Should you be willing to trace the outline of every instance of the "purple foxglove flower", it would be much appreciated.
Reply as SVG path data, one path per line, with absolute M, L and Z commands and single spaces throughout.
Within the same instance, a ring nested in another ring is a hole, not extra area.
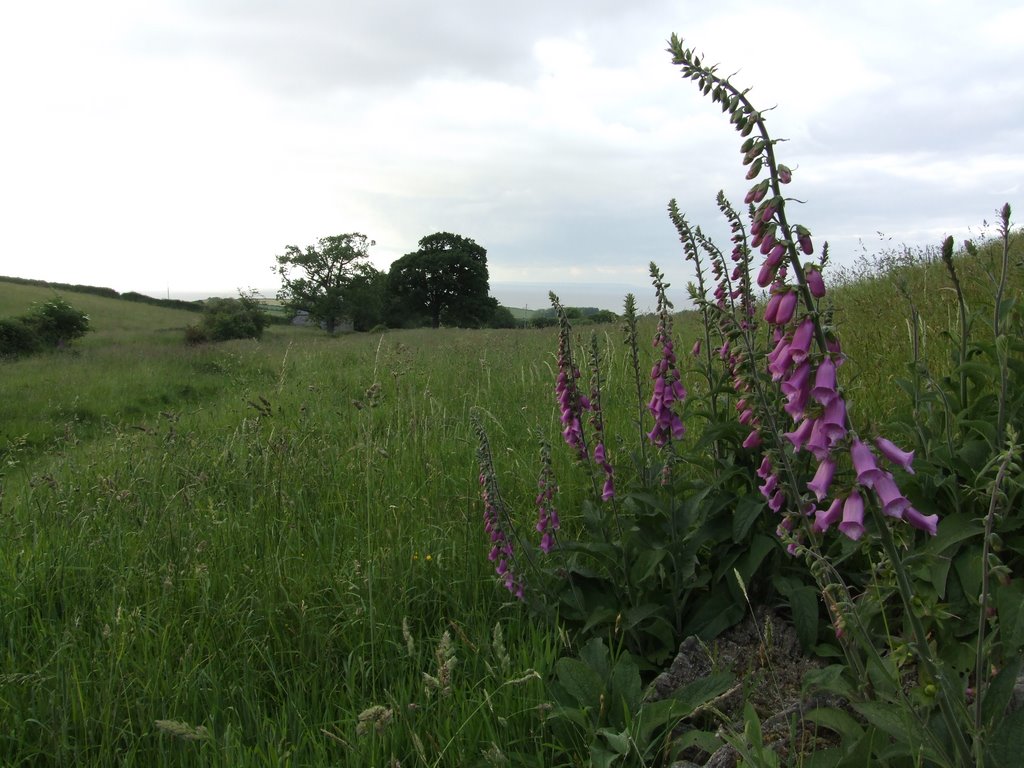
M 782 294 L 778 292 L 773 292 L 766 305 L 764 315 L 764 321 L 769 324 L 776 324 L 776 320 L 779 306 Z
M 778 513 L 783 508 L 786 499 L 784 491 L 780 490 L 776 491 L 768 503 L 769 508 L 774 512 Z
M 843 499 L 835 498 L 827 510 L 815 509 L 815 520 L 811 528 L 817 532 L 823 532 L 840 520 L 843 507 Z
M 836 387 L 836 375 L 835 366 L 830 357 L 825 357 L 819 365 L 815 375 L 815 383 L 810 393 L 811 397 L 826 407 L 837 396 Z
M 937 528 L 938 516 L 934 514 L 926 516 L 922 515 L 918 510 L 911 506 L 904 511 L 904 519 L 914 527 L 924 531 L 934 537 L 937 533 Z
M 821 298 L 825 296 L 826 291 L 823 279 L 820 270 L 816 267 L 809 267 L 805 272 L 805 277 L 808 288 L 814 298 Z
M 593 452 L 593 456 L 594 462 L 600 465 L 605 465 L 605 447 L 603 443 L 598 443 Z
M 738 418 L 739 423 L 745 425 L 750 422 L 754 415 L 753 410 L 748 408 L 741 413 Z
M 890 462 L 901 467 L 905 471 L 910 474 L 914 474 L 912 464 L 914 457 L 914 451 L 907 452 L 903 451 L 890 441 L 882 436 L 875 439 L 875 445 L 885 458 Z
M 857 482 L 865 487 L 872 488 L 876 480 L 884 476 L 884 472 L 878 468 L 875 457 L 870 448 L 855 437 L 851 445 L 850 453 L 854 469 L 857 473 Z
M 775 265 L 771 265 L 767 261 L 762 264 L 756 279 L 757 285 L 762 288 L 766 287 L 773 281 L 775 272 Z
M 842 521 L 838 525 L 839 530 L 849 538 L 855 541 L 860 539 L 864 532 L 863 520 L 864 516 L 864 501 L 856 490 L 852 490 L 845 500 L 843 507 Z
M 805 387 L 802 389 L 796 390 L 792 392 L 783 408 L 788 415 L 796 422 L 805 416 L 807 403 L 809 399 L 809 388 Z
M 759 488 L 759 490 L 766 499 L 770 499 L 777 489 L 778 483 L 778 477 L 773 474 L 768 476 L 764 483 Z
M 554 546 L 554 540 L 553 535 L 549 530 L 543 534 L 540 543 L 540 548 L 545 553 L 550 553 Z
M 830 454 L 830 445 L 826 428 L 821 419 L 817 419 L 805 446 L 805 450 L 809 451 L 820 462 L 825 460 Z
M 811 365 L 806 359 L 802 364 L 794 368 L 790 376 L 783 380 L 779 387 L 782 394 L 788 397 L 807 389 Z
M 791 321 L 795 311 L 798 297 L 795 291 L 789 290 L 784 293 L 780 299 L 774 322 L 778 325 L 785 325 Z
M 793 363 L 798 365 L 804 361 L 807 357 L 813 335 L 813 320 L 808 316 L 801 321 L 793 333 L 792 340 L 789 346 L 791 356 Z
M 818 501 L 822 501 L 828 494 L 828 490 L 833 478 L 836 467 L 836 461 L 830 457 L 822 461 L 819 465 L 813 479 L 807 485 L 808 490 L 814 492 Z
M 846 411 L 845 400 L 841 397 L 837 396 L 826 406 L 822 417 L 823 425 L 830 445 L 834 445 L 846 435 Z
M 754 428 L 748 435 L 742 444 L 742 448 L 750 449 L 755 448 L 761 445 L 761 439 L 758 430 Z
M 778 243 L 774 233 L 774 229 L 767 229 L 764 237 L 759 247 L 760 254 L 767 256 L 771 250 L 775 248 Z
M 795 450 L 798 452 L 803 448 L 809 437 L 814 426 L 815 420 L 811 418 L 805 418 L 798 426 L 795 430 L 783 434 L 783 436 L 793 444 Z
M 768 476 L 772 474 L 772 463 L 770 457 L 764 456 L 757 472 L 758 476 L 763 479 L 766 480 Z
M 785 253 L 785 246 L 780 243 L 777 243 L 768 254 L 764 263 L 770 263 L 773 268 L 778 265 Z
M 792 178 L 792 172 L 790 168 L 782 164 L 778 164 L 778 172 L 779 182 L 782 184 L 787 184 L 791 182 Z
M 891 474 L 883 472 L 883 475 L 875 480 L 874 489 L 882 506 L 884 514 L 897 518 L 902 518 L 906 509 L 910 507 L 910 503 L 901 493 Z
M 606 502 L 614 498 L 615 493 L 613 479 L 611 475 L 608 475 L 604 482 L 602 493 L 602 500 Z

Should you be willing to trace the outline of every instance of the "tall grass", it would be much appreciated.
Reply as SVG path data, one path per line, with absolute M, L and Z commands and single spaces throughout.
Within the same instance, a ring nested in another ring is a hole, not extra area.
M 97 332 L 75 351 L 0 364 L 0 731 L 0 763 L 41 765 L 556 765 L 574 762 L 571 745 L 556 744 L 545 717 L 545 679 L 569 640 L 555 629 L 531 624 L 520 606 L 495 584 L 485 557 L 469 412 L 477 407 L 500 452 L 496 457 L 510 499 L 532 498 L 536 428 L 557 440 L 559 425 L 552 394 L 556 329 L 505 331 L 405 331 L 329 338 L 312 330 L 270 327 L 262 343 L 239 342 L 188 350 L 179 339 L 189 314 L 67 293 L 68 301 L 92 314 Z M 843 333 L 857 377 L 850 391 L 881 399 L 861 409 L 886 414 L 904 406 L 881 383 L 903 376 L 907 332 L 899 299 L 916 302 L 930 334 L 944 333 L 956 322 L 927 264 L 912 262 L 896 278 L 884 269 L 860 275 L 835 293 L 837 321 L 857 331 Z M 635 396 L 630 360 L 617 328 L 597 328 L 597 342 L 609 363 L 605 384 L 608 439 L 636 434 L 625 407 Z M 676 325 L 686 350 L 699 331 L 692 314 Z M 559 475 L 570 461 L 559 452 L 554 458 Z M 525 527 L 531 510 L 518 509 Z

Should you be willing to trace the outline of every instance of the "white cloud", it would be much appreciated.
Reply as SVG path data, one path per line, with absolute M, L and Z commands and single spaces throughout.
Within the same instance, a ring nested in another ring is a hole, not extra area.
M 379 243 L 371 252 L 379 267 L 413 249 L 420 236 L 442 229 L 464 233 L 488 248 L 493 280 L 646 283 L 648 261 L 658 260 L 678 287 L 688 278 L 664 205 L 674 196 L 694 223 L 725 239 L 713 196 L 721 187 L 738 202 L 745 188 L 734 134 L 717 108 L 679 78 L 663 48 L 674 30 L 720 65 L 768 113 L 785 161 L 797 168 L 792 194 L 809 201 L 798 213 L 817 236 L 846 244 L 879 230 L 927 240 L 942 229 L 969 226 L 1019 189 L 1024 133 L 1024 56 L 1012 33 L 1021 20 L 1017 3 L 914 0 L 902 4 L 797 2 L 780 9 L 738 0 L 696 10 L 660 0 L 549 3 L 531 0 L 508 7 L 456 1 L 430 6 L 409 0 L 373 4 L 208 0 L 41 2 L 0 7 L 0 97 L 10 118 L 0 123 L 0 256 L 3 273 L 141 289 L 218 290 L 272 284 L 272 257 L 290 243 L 304 245 L 328 234 L 361 230 Z

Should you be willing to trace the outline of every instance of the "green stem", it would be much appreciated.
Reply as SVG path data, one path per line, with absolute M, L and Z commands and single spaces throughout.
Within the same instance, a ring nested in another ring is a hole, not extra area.
M 883 547 L 892 565 L 898 587 L 904 606 L 906 618 L 910 624 L 917 651 L 917 657 L 926 675 L 938 684 L 938 700 L 941 712 L 961 765 L 967 766 L 976 764 L 970 748 L 961 729 L 961 721 L 957 718 L 946 673 L 937 666 L 929 648 L 927 634 L 920 619 L 914 610 L 913 592 L 908 575 L 898 552 L 893 535 L 882 513 L 872 504 L 871 509 L 872 520 L 882 542 Z

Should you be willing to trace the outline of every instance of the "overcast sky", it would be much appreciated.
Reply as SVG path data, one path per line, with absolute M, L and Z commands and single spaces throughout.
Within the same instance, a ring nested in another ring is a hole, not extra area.
M 924 245 L 977 230 L 1003 202 L 1024 206 L 1024 6 L 1020 2 L 915 0 L 834 3 L 658 0 L 522 0 L 515 2 L 380 0 L 34 0 L 0 5 L 0 274 L 97 285 L 164 295 L 231 293 L 239 288 L 276 289 L 273 260 L 289 244 L 304 246 L 323 236 L 360 231 L 376 241 L 371 258 L 382 270 L 436 230 L 463 234 L 485 246 L 497 297 L 517 306 L 545 304 L 546 285 L 561 289 L 565 303 L 620 307 L 619 294 L 647 287 L 648 262 L 657 260 L 681 294 L 690 274 L 664 208 L 673 196 L 694 224 L 727 240 L 713 199 L 720 188 L 740 203 L 745 190 L 737 137 L 718 108 L 680 77 L 664 48 L 673 31 L 721 65 L 768 115 L 782 161 L 796 169 L 790 194 L 808 202 L 790 214 L 843 260 L 892 244 Z M 532 284 L 516 292 L 507 283 Z

